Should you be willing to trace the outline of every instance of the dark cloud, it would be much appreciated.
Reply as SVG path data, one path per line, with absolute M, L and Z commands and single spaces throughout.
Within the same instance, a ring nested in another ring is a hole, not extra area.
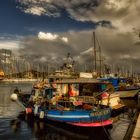
M 140 46 L 140 41 L 138 41 L 136 42 L 135 43 L 136 46 Z
M 122 1 L 114 0 L 107 0 L 109 1 L 103 0 L 61 0 L 26 0 L 22 1 L 19 1 L 19 8 L 23 10 L 24 12 L 37 15 L 40 16 L 40 15 L 55 16 L 60 16 L 61 14 L 61 10 L 59 9 L 64 9 L 68 12 L 70 16 L 76 20 L 86 21 L 90 21 L 107 20 L 118 18 L 121 18 L 127 15 L 132 4 L 132 0 L 126 0 Z
M 18 5 L 24 12 L 37 15 L 40 16 L 40 15 L 55 16 L 61 16 L 61 9 L 65 9 L 68 13 L 70 17 L 76 20 L 83 21 L 91 21 L 95 22 L 106 21 L 109 23 L 107 25 L 112 23 L 115 27 L 121 26 L 125 24 L 128 26 L 128 24 L 133 23 L 132 27 L 133 26 L 137 18 L 140 14 L 140 11 L 138 10 L 140 6 L 140 2 L 136 0 L 122 0 L 124 1 L 116 0 L 85 0 L 87 1 L 83 0 L 23 0 L 25 1 L 20 1 L 19 0 Z M 105 25 L 107 24 L 102 24 Z
M 125 67 L 123 66 L 129 67 L 132 63 L 135 65 L 135 69 L 138 70 L 139 58 L 140 60 L 139 51 L 140 51 L 139 47 L 140 43 L 139 42 L 139 38 L 133 33 L 132 29 L 134 28 L 140 30 L 140 20 L 138 20 L 140 13 L 140 1 L 134 0 L 95 0 L 51 0 L 26 0 L 24 1 L 20 1 L 21 7 L 24 5 L 25 7 L 23 11 L 27 12 L 27 8 L 29 13 L 35 12 L 40 14 L 45 14 L 49 16 L 54 16 L 52 15 L 58 14 L 58 16 L 61 16 L 61 8 L 64 8 L 68 13 L 70 17 L 78 21 L 82 21 L 84 22 L 88 21 L 97 22 L 96 30 L 98 39 L 102 49 L 102 54 L 104 57 L 104 63 L 108 63 L 115 66 L 119 65 L 120 66 Z M 66 36 L 69 40 L 69 43 L 64 43 L 62 40 L 58 39 L 54 41 L 47 41 L 39 40 L 35 37 L 28 37 L 22 40 L 22 44 L 23 48 L 21 52 L 26 54 L 40 56 L 40 59 L 43 56 L 49 60 L 53 62 L 61 61 L 63 59 L 59 59 L 66 55 L 69 51 L 78 62 L 82 69 L 85 64 L 91 66 L 93 60 L 92 53 L 92 49 L 89 51 L 92 46 L 92 31 L 68 31 L 70 32 L 60 33 L 62 36 Z M 54 7 L 55 10 L 49 11 L 50 6 Z M 46 8 L 45 10 L 45 5 L 50 5 Z M 42 7 L 43 9 L 39 8 Z M 31 8 L 34 7 L 34 9 Z
M 55 40 L 39 40 L 38 37 L 28 37 L 24 38 L 21 42 L 21 46 L 20 53 L 24 56 L 28 57 L 32 62 L 43 63 L 47 62 L 58 68 L 62 65 L 63 61 L 63 60 L 66 56 L 68 52 L 70 52 L 80 70 L 89 70 L 93 69 L 94 58 L 93 47 L 93 38 L 92 34 L 94 34 L 90 31 L 83 31 L 79 32 L 71 31 L 67 33 L 62 33 L 58 35 L 62 36 L 66 36 L 69 40 L 69 43 L 66 43 L 59 39 L 59 38 Z M 139 54 L 140 48 L 136 47 L 135 46 L 132 39 L 131 38 L 131 34 L 119 34 L 115 35 L 114 30 L 112 32 L 112 36 L 110 36 L 110 29 L 105 29 L 105 32 L 104 30 L 100 30 L 98 31 L 96 36 L 101 47 L 102 51 L 102 55 L 103 63 L 111 64 L 112 65 L 116 66 L 118 65 L 123 66 L 127 63 L 126 68 L 130 64 L 130 60 L 135 61 L 139 59 Z M 97 56 L 99 56 L 99 53 L 97 52 Z M 97 49 L 98 51 L 98 44 L 95 45 L 97 45 Z
M 64 57 L 66 57 L 67 53 L 69 52 L 73 55 L 77 54 L 76 53 L 76 51 L 69 45 L 61 40 L 58 39 L 54 41 L 48 40 L 39 40 L 38 37 L 27 37 L 22 40 L 21 41 L 21 45 L 20 43 L 21 48 L 19 52 L 21 55 L 22 53 L 22 57 L 24 57 L 33 63 L 49 63 L 57 67 L 61 65 L 62 65 Z

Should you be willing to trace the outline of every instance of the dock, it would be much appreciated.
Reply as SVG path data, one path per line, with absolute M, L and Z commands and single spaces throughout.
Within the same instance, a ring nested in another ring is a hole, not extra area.
M 134 131 L 133 135 L 132 136 L 131 140 L 140 140 L 140 112 L 139 114 L 136 125 Z

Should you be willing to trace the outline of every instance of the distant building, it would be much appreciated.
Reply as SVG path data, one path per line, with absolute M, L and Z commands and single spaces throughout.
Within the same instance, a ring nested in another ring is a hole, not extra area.
M 5 63 L 6 65 L 6 63 L 10 63 L 11 58 L 12 54 L 12 51 L 7 49 L 0 49 L 0 59 L 1 63 Z
M 0 70 L 0 80 L 4 79 L 5 74 L 4 74 L 3 70 Z
M 11 63 L 12 51 L 7 49 L 0 49 L 0 73 L 1 73 L 0 77 L 4 77 L 1 75 L 6 75 L 8 71 L 9 74 L 9 71 L 10 67 L 9 67 Z

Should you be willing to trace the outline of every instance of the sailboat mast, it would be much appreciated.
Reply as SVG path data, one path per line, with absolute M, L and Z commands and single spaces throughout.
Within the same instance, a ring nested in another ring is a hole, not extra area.
M 101 52 L 101 48 L 98 42 L 99 48 L 99 64 L 100 72 L 100 76 L 102 73 L 102 63 Z
M 96 45 L 95 32 L 93 32 L 93 39 L 94 43 L 93 41 L 94 45 L 93 47 L 94 57 L 94 69 L 96 73 L 97 69 L 96 58 Z

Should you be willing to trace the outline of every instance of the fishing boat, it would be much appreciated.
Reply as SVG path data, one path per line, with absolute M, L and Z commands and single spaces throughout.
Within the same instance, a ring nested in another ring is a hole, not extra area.
M 107 126 L 112 125 L 111 114 L 111 108 L 108 106 L 99 104 L 99 101 L 94 96 L 90 96 L 89 93 L 90 92 L 85 85 L 90 84 L 92 84 L 92 88 L 95 90 L 96 96 L 100 87 L 103 91 L 105 89 L 104 88 L 98 80 L 88 79 L 70 79 L 64 80 L 65 79 L 57 81 L 56 81 L 52 83 L 46 83 L 44 88 L 37 88 L 37 86 L 34 86 L 34 87 L 29 98 L 25 100 L 23 95 L 22 98 L 19 98 L 21 102 L 25 107 L 25 110 L 27 114 L 32 113 L 37 117 L 41 119 L 46 119 L 52 121 L 63 123 L 70 125 L 81 127 L 96 127 Z
M 111 83 L 112 85 L 112 92 L 113 90 L 115 95 L 116 94 L 117 96 L 117 93 L 120 97 L 121 98 L 123 99 L 126 98 L 132 99 L 137 98 L 138 94 L 140 90 L 140 86 L 134 83 L 132 78 L 128 78 L 122 77 L 123 78 L 119 77 L 108 77 L 104 78 L 97 78 L 102 81 L 107 81 Z
M 48 119 L 54 121 L 64 122 L 68 124 L 82 127 L 95 127 L 111 125 L 112 124 L 112 120 L 109 120 L 111 112 L 109 108 L 105 108 L 107 109 L 102 109 L 94 110 L 94 112 L 91 108 L 91 110 L 80 109 L 70 110 L 72 109 L 66 110 L 49 110 L 47 116 Z
M 119 91 L 114 92 L 119 95 L 120 95 L 120 98 L 123 99 L 137 99 L 140 91 L 140 89 L 133 89 L 129 90 Z

